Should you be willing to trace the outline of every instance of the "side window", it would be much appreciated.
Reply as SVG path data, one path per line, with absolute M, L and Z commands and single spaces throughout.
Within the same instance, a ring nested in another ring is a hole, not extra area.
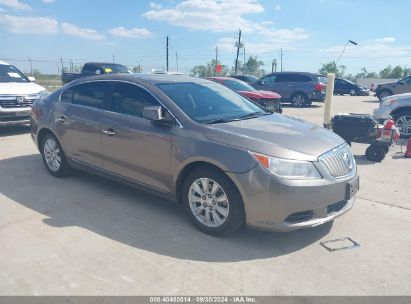
M 308 76 L 304 75 L 292 74 L 288 74 L 290 75 L 285 75 L 287 76 L 286 79 L 288 79 L 284 82 L 310 82 L 311 80 L 312 79 Z
M 104 99 L 107 89 L 107 82 L 91 82 L 87 83 L 81 84 L 74 87 L 74 92 L 72 100 L 72 104 L 84 106 L 101 109 L 104 108 Z
M 118 113 L 134 116 L 141 117 L 143 112 L 143 108 L 147 106 L 159 106 L 159 103 L 147 92 L 143 89 L 135 85 L 124 83 L 114 83 L 111 101 L 111 110 Z
M 281 83 L 286 82 L 292 82 L 294 81 L 291 75 L 287 74 L 279 74 L 277 77 L 277 81 L 275 81 Z
M 260 80 L 265 84 L 272 84 L 278 81 L 275 80 L 279 77 L 275 75 L 269 75 L 264 77 Z
M 404 79 L 405 83 L 410 84 L 411 84 L 411 76 L 409 77 L 408 77 Z
M 66 90 L 61 94 L 61 102 L 67 103 L 71 103 L 73 98 L 74 89 L 72 88 L 70 88 Z

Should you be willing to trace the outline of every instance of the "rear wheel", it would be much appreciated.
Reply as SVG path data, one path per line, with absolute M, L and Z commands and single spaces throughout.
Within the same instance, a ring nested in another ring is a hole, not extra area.
M 229 233 L 235 231 L 244 223 L 245 219 L 242 199 L 237 189 L 230 179 L 221 172 L 215 169 L 209 168 L 199 168 L 190 173 L 183 183 L 182 199 L 187 212 L 190 218 L 197 228 L 203 232 L 213 235 L 219 235 Z
M 61 146 L 56 137 L 52 134 L 48 132 L 43 138 L 41 142 L 41 152 L 44 164 L 45 164 L 46 168 L 50 174 L 56 177 L 62 177 L 68 175 L 70 168 L 68 164 Z
M 396 125 L 400 131 L 401 137 L 406 138 L 407 138 L 411 137 L 411 110 L 404 110 L 399 112 L 394 115 L 394 118 L 396 122 Z
M 370 145 L 366 150 L 366 157 L 368 160 L 376 162 L 380 162 L 385 158 L 386 152 L 385 148 L 381 146 L 374 145 Z
M 292 106 L 296 107 L 300 107 L 300 108 L 305 106 L 309 104 L 309 103 L 308 99 L 306 95 L 302 93 L 296 93 L 291 96 L 291 102 Z

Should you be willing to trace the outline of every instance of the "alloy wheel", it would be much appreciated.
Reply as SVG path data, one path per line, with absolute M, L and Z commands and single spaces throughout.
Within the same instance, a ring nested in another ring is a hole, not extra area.
M 219 183 L 209 178 L 199 178 L 194 181 L 189 188 L 188 199 L 191 212 L 197 221 L 208 227 L 214 228 L 219 227 L 225 223 L 229 214 L 229 200 L 224 190 Z
M 56 172 L 60 169 L 62 160 L 61 157 L 60 150 L 56 141 L 51 138 L 49 138 L 45 141 L 43 150 L 46 163 L 49 169 L 55 172 Z
M 396 126 L 397 126 L 402 136 L 408 137 L 411 136 L 411 115 L 407 114 L 406 114 L 399 117 L 396 122 Z
M 303 107 L 305 103 L 305 97 L 303 95 L 299 94 L 292 96 L 292 104 L 297 107 Z

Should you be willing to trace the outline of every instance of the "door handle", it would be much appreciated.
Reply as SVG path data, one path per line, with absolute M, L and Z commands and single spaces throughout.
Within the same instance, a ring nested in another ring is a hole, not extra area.
M 117 134 L 113 129 L 110 128 L 108 129 L 103 130 L 103 133 L 109 136 L 113 136 Z
M 58 116 L 56 119 L 56 122 L 63 123 L 66 121 L 66 117 L 64 115 L 60 115 L 62 116 Z

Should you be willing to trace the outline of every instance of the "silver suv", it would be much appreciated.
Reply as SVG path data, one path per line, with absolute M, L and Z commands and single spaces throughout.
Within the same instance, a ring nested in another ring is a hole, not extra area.
M 340 137 L 321 127 L 277 114 L 268 113 L 247 99 L 227 88 L 211 81 L 183 76 L 134 74 L 136 75 L 103 75 L 75 81 L 34 104 L 31 119 L 32 136 L 42 155 L 45 166 L 49 173 L 58 177 L 64 176 L 73 168 L 94 172 L 159 194 L 182 203 L 194 224 L 202 231 L 212 234 L 219 234 L 234 231 L 244 223 L 251 227 L 268 230 L 284 231 L 316 226 L 332 220 L 351 209 L 359 183 L 355 161 L 349 146 Z
M 29 120 L 31 106 L 34 101 L 42 97 L 45 97 L 48 93 L 45 88 L 35 83 L 33 78 L 27 77 L 15 67 L 5 62 L 0 61 L 0 126 L 5 125 L 28 124 Z
M 380 84 L 376 87 L 375 92 L 375 96 L 379 98 L 380 101 L 389 96 L 394 95 L 406 93 L 411 93 L 411 76 L 408 76 L 396 82 L 390 83 Z

